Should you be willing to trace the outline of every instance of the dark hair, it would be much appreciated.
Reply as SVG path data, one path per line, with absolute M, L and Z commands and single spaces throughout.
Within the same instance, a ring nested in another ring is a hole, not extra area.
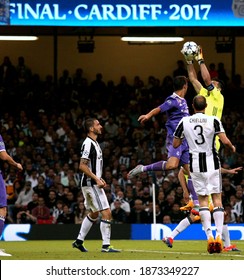
M 198 95 L 194 97 L 193 100 L 193 105 L 195 109 L 195 110 L 200 111 L 204 110 L 207 106 L 206 98 L 205 97 L 201 95 Z
M 93 127 L 94 123 L 94 121 L 97 119 L 93 118 L 90 118 L 86 119 L 84 124 L 85 130 L 87 133 L 89 132 L 91 127 Z
M 212 81 L 214 81 L 218 82 L 219 86 L 221 89 L 222 90 L 224 90 L 225 85 L 223 80 L 221 80 L 217 78 L 213 78 Z
M 188 84 L 188 80 L 187 77 L 183 76 L 176 76 L 173 80 L 173 87 L 175 91 L 180 90 L 182 89 L 184 85 Z

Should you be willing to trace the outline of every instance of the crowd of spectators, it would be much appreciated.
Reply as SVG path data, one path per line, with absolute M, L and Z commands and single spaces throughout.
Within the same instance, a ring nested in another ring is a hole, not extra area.
M 166 133 L 165 126 L 166 116 L 162 114 L 154 118 L 143 126 L 138 123 L 137 119 L 140 114 L 145 113 L 160 104 L 173 92 L 172 83 L 173 76 L 183 73 L 184 67 L 181 62 L 178 69 L 161 80 L 151 75 L 145 83 L 139 76 L 135 76 L 133 84 L 129 84 L 123 75 L 117 85 L 113 80 L 104 83 L 102 74 L 98 73 L 92 82 L 83 77 L 83 71 L 80 67 L 72 76 L 66 69 L 55 85 L 51 74 L 43 81 L 26 66 L 24 58 L 20 56 L 17 67 L 12 65 L 10 58 L 5 57 L 0 69 L 0 132 L 4 140 L 7 152 L 24 167 L 24 172 L 18 173 L 6 163 L 2 163 L 1 170 L 5 179 L 8 197 L 8 215 L 5 223 L 35 223 L 39 224 L 56 223 L 66 224 L 71 223 L 80 224 L 87 213 L 79 183 L 79 165 L 81 144 L 86 136 L 83 127 L 84 120 L 90 116 L 98 118 L 104 129 L 103 135 L 98 139 L 103 149 L 104 163 L 103 177 L 107 183 L 105 190 L 112 209 L 113 223 L 153 223 L 153 187 L 156 194 L 156 223 L 178 223 L 186 214 L 178 209 L 185 203 L 182 197 L 182 190 L 177 177 L 178 170 L 143 173 L 138 177 L 128 181 L 127 173 L 139 163 L 146 164 L 167 158 L 165 139 Z M 244 165 L 244 136 L 243 89 L 240 75 L 236 75 L 234 79 L 227 82 L 224 94 L 226 101 L 222 121 L 228 136 L 237 148 L 237 154 L 231 154 L 228 149 L 222 148 L 220 154 L 222 166 L 228 169 Z M 230 223 L 244 222 L 243 210 L 244 200 L 244 183 L 243 170 L 236 175 L 223 177 L 223 203 Z M 194 91 L 190 86 L 186 97 L 190 109 Z

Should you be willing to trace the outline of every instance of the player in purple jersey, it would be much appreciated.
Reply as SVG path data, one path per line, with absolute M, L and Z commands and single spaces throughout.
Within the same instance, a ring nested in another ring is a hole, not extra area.
M 6 210 L 7 204 L 7 199 L 5 183 L 2 174 L 0 170 L 0 236 L 1 236 L 3 232 L 7 209 Z M 19 170 L 22 171 L 23 169 L 21 164 L 14 161 L 12 157 L 6 152 L 5 145 L 2 137 L 0 134 L 0 159 L 3 161 L 5 161 L 12 166 L 13 166 Z M 11 254 L 8 254 L 3 251 L 5 250 L 0 249 L 0 257 L 3 256 L 11 256 Z
M 131 178 L 143 172 L 152 171 L 170 170 L 175 169 L 180 165 L 184 166 L 185 170 L 189 171 L 188 170 L 189 156 L 188 146 L 186 141 L 183 141 L 182 145 L 177 148 L 173 148 L 172 144 L 173 140 L 173 135 L 176 128 L 180 120 L 185 116 L 189 116 L 189 112 L 187 103 L 184 97 L 186 95 L 188 87 L 188 79 L 184 76 L 176 76 L 173 81 L 174 93 L 166 98 L 165 102 L 159 106 L 155 108 L 145 115 L 141 115 L 138 119 L 139 123 L 144 123 L 154 116 L 160 113 L 166 113 L 167 117 L 166 127 L 167 129 L 166 147 L 168 152 L 168 157 L 167 161 L 161 161 L 144 166 L 142 165 L 138 165 L 128 173 L 128 178 Z

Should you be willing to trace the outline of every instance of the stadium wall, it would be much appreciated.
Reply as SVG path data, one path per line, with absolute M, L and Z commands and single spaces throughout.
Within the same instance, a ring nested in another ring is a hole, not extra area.
M 154 45 L 130 45 L 125 42 L 122 42 L 118 36 L 98 36 L 94 37 L 95 43 L 95 48 L 94 53 L 79 53 L 77 49 L 77 36 L 59 36 L 57 44 L 57 65 L 58 77 L 61 77 L 63 70 L 68 69 L 72 77 L 78 67 L 83 69 L 83 76 L 87 79 L 89 83 L 94 80 L 97 73 L 102 73 L 104 81 L 112 80 L 118 85 L 121 76 L 125 75 L 131 85 L 136 74 L 147 84 L 147 78 L 152 75 L 161 80 L 167 75 L 172 75 L 177 66 L 176 61 L 184 58 L 180 52 L 183 43 Z M 16 41 L 11 42 L 5 41 L 1 41 L 0 50 L 2 57 L 9 56 L 13 65 L 17 65 L 18 56 L 24 56 L 26 65 L 31 68 L 32 72 L 39 74 L 41 79 L 45 81 L 47 74 L 54 75 L 55 70 L 54 63 L 53 36 L 40 36 L 39 40 L 27 43 Z M 186 37 L 184 42 L 193 40 L 202 45 L 207 65 L 213 62 L 217 65 L 219 62 L 223 62 L 228 76 L 231 77 L 232 69 L 232 62 L 235 64 L 235 72 L 243 76 L 244 70 L 243 55 L 244 37 L 236 37 L 236 58 L 233 62 L 231 53 L 217 53 L 215 46 L 216 37 L 202 37 Z
M 10 224 L 6 225 L 1 239 L 7 241 L 16 241 L 39 240 L 70 240 L 75 239 L 80 229 L 80 225 L 71 224 L 67 225 L 60 224 L 56 225 L 41 225 L 19 224 Z M 127 224 L 117 224 L 112 226 L 112 240 L 119 239 L 144 240 L 161 240 L 164 236 L 169 236 L 171 232 L 177 225 L 177 224 Z M 205 240 L 206 236 L 201 224 L 193 224 L 175 238 L 177 240 Z M 244 240 L 244 224 L 230 224 L 229 226 L 230 236 L 231 240 Z M 95 224 L 92 228 L 87 237 L 88 240 L 100 240 L 101 238 L 99 224 Z M 216 230 L 214 226 L 212 230 Z

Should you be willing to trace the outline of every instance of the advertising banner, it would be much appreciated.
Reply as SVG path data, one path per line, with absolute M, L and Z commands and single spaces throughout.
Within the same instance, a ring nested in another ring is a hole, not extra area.
M 76 26 L 99 27 L 120 27 L 163 26 L 171 27 L 180 26 L 184 27 L 189 26 L 193 27 L 222 26 L 244 26 L 244 0 L 227 0 L 223 1 L 217 0 L 173 0 L 169 1 L 163 0 L 71 0 L 10 0 L 0 0 L 0 25 L 27 26 Z
M 80 228 L 80 225 L 69 224 L 67 225 L 41 225 L 19 224 L 10 224 L 5 226 L 1 239 L 5 241 L 17 241 L 40 240 L 72 240 L 74 237 L 74 232 L 78 232 Z M 150 240 L 162 240 L 163 237 L 169 236 L 177 224 L 113 224 L 112 239 Z M 206 240 L 206 235 L 200 223 L 198 224 L 193 224 L 178 235 L 175 239 L 178 240 Z M 228 227 L 231 240 L 244 240 L 244 224 L 229 224 Z M 97 240 L 101 239 L 101 236 L 98 223 L 96 224 L 89 233 L 86 240 Z M 215 231 L 215 227 L 212 227 L 213 231 Z

